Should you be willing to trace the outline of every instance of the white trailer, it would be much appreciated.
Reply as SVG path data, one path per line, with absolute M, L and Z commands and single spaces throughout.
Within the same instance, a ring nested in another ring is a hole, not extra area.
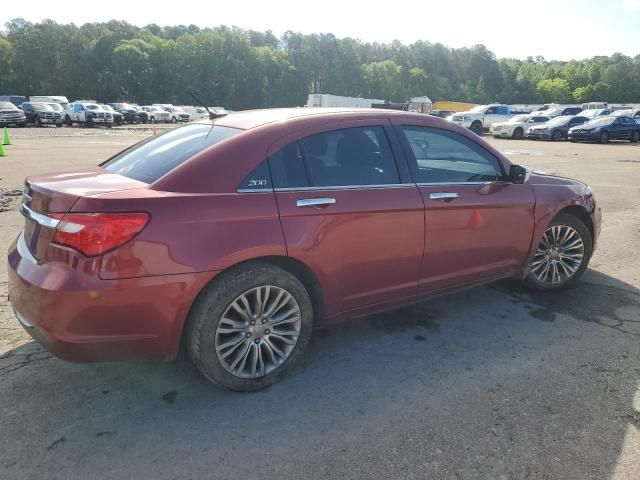
M 29 99 L 30 102 L 53 103 L 59 104 L 66 109 L 70 101 L 64 96 L 30 96 Z M 92 102 L 95 103 L 95 101 Z
M 355 97 L 349 97 L 326 94 L 309 94 L 308 98 L 307 107 L 337 107 L 360 108 L 371 108 L 373 104 L 384 103 L 386 102 L 384 100 L 376 99 L 370 99 Z

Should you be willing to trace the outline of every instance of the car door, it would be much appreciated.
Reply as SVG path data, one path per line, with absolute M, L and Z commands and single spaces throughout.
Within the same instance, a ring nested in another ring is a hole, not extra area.
M 324 293 L 325 314 L 329 315 L 367 305 L 392 301 L 416 294 L 424 243 L 424 204 L 416 185 L 411 181 L 407 165 L 396 157 L 401 150 L 387 120 L 368 120 L 343 122 L 338 129 L 335 123 L 303 134 L 294 134 L 274 144 L 270 150 L 269 162 L 288 254 L 309 266 L 318 277 Z
M 502 121 L 506 121 L 506 117 L 499 115 L 499 111 L 497 106 L 492 106 L 485 111 L 483 123 L 484 123 L 484 128 L 488 128 L 494 123 Z
M 500 160 L 482 145 L 459 133 L 446 129 L 409 125 L 397 127 L 408 157 L 410 167 L 425 202 L 425 253 L 419 282 L 421 291 L 428 292 L 448 289 L 513 274 L 521 269 L 528 254 L 532 238 L 535 200 L 532 188 L 529 184 L 514 184 L 506 180 L 506 173 Z

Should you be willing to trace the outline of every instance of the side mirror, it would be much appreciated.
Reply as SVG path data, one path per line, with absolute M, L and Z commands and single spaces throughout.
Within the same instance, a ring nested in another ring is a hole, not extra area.
M 524 183 L 527 174 L 527 170 L 525 167 L 518 165 L 511 165 L 509 172 L 509 181 L 515 184 L 520 184 Z

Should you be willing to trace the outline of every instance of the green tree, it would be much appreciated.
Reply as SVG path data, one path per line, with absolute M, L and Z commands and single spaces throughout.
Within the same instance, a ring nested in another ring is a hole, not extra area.
M 538 94 L 541 99 L 546 99 L 547 102 L 562 103 L 568 103 L 573 99 L 569 88 L 569 84 L 567 80 L 560 78 L 554 78 L 552 79 L 545 79 L 538 82 L 536 88 Z

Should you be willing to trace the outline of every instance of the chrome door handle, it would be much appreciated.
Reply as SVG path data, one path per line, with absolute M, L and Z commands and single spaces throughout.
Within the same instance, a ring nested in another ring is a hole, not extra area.
M 296 205 L 301 208 L 306 207 L 326 206 L 337 203 L 335 198 L 326 198 L 315 198 L 303 199 L 297 200 Z
M 431 193 L 430 195 L 430 199 L 435 200 L 442 200 L 458 198 L 459 194 L 455 192 L 437 192 L 435 193 Z

